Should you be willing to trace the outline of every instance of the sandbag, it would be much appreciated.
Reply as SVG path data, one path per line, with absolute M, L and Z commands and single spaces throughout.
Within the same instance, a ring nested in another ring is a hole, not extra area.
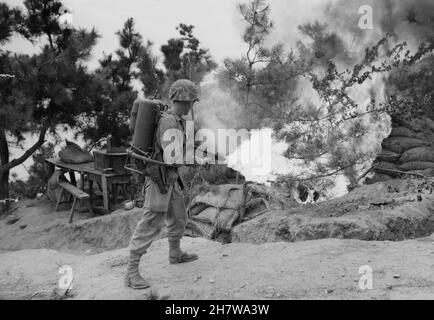
M 215 225 L 221 229 L 230 229 L 233 225 L 238 217 L 238 211 L 230 209 L 219 210 L 218 208 L 210 207 L 201 212 L 201 213 L 191 218 L 193 221 L 197 221 L 213 225 Z
M 426 128 L 430 129 L 433 133 L 434 131 L 434 120 L 425 115 L 422 117 L 425 122 L 425 124 Z
M 193 197 L 189 210 L 189 214 L 191 221 L 190 229 L 195 236 L 199 235 L 206 238 L 212 239 L 216 236 L 224 234 L 232 229 L 235 224 L 239 221 L 241 209 L 245 198 L 246 204 L 243 218 L 247 219 L 250 215 L 255 216 L 262 214 L 271 208 L 282 209 L 285 200 L 279 200 L 282 196 L 287 200 L 286 195 L 281 194 L 270 188 L 254 184 L 249 185 L 247 189 L 247 196 L 244 195 L 244 186 L 235 184 L 227 184 L 223 185 L 209 185 L 202 189 L 198 194 Z
M 421 172 L 424 176 L 429 177 L 433 177 L 434 175 L 434 168 L 431 168 L 423 170 Z
M 379 182 L 387 181 L 393 179 L 393 177 L 389 175 L 380 173 L 376 173 L 372 178 L 366 178 L 365 183 L 365 184 L 370 185 L 368 184 L 373 184 Z
M 394 162 L 400 159 L 401 155 L 397 153 L 387 150 L 382 150 L 377 156 L 377 160 L 382 161 L 390 162 Z
M 398 166 L 399 169 L 403 171 L 422 170 L 428 169 L 430 168 L 434 168 L 434 162 L 412 161 L 414 162 L 408 162 Z
M 393 152 L 401 154 L 406 151 L 413 148 L 429 145 L 427 143 L 422 140 L 414 138 L 400 137 L 389 137 L 385 139 L 384 139 L 382 143 L 382 147 Z
M 91 154 L 85 151 L 76 144 L 70 141 L 66 140 L 66 147 L 59 152 L 59 157 L 62 161 L 66 163 L 77 164 L 89 162 L 93 162 L 93 158 Z
M 400 174 L 397 172 L 393 172 L 400 170 L 397 166 L 393 163 L 383 161 L 375 165 L 374 173 L 375 172 L 376 172 L 376 176 L 379 174 L 383 174 L 388 175 L 394 177 L 398 177 Z
M 225 208 L 232 209 L 238 209 L 242 206 L 244 197 L 243 198 L 243 193 L 244 193 L 242 189 L 231 189 L 229 192 L 228 198 L 224 206 Z
M 202 192 L 195 196 L 192 202 L 192 206 L 198 203 L 204 203 L 217 208 L 225 208 L 236 209 L 241 205 L 243 189 L 242 185 L 236 185 L 229 184 L 223 185 L 215 186 L 214 190 Z
M 414 148 L 410 149 L 403 153 L 399 160 L 402 163 L 417 161 L 430 162 L 434 162 L 434 148 L 432 147 L 416 147 L 418 148 Z
M 379 168 L 393 170 L 397 170 L 397 166 L 393 163 L 385 161 L 381 161 L 375 165 L 376 169 L 381 169 Z
M 399 126 L 401 127 L 393 127 L 390 134 L 388 135 L 391 137 L 402 137 L 415 138 L 416 136 L 415 132 L 405 127 Z

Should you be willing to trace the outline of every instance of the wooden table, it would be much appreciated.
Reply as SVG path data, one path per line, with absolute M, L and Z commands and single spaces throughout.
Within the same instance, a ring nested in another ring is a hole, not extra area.
M 76 186 L 75 172 L 80 173 L 82 184 L 80 189 L 84 189 L 84 179 L 87 178 L 89 182 L 90 192 L 90 201 L 92 201 L 93 182 L 97 182 L 101 186 L 103 197 L 104 210 L 110 211 L 110 202 L 109 191 L 110 187 L 119 184 L 123 185 L 127 184 L 131 187 L 130 181 L 131 175 L 130 173 L 121 174 L 111 173 L 106 173 L 100 170 L 94 168 L 94 162 L 90 162 L 79 164 L 74 164 L 66 163 L 58 159 L 46 159 L 48 177 L 50 177 L 54 172 L 56 166 L 69 173 L 71 183 Z M 123 189 L 124 197 L 127 197 L 125 192 Z M 114 198 L 116 198 L 116 194 L 114 194 Z

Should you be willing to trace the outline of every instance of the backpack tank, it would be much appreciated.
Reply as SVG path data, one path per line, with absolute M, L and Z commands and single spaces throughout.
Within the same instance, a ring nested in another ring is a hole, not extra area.
M 138 98 L 133 104 L 130 121 L 130 131 L 133 127 L 131 146 L 134 152 L 144 155 L 150 156 L 153 151 L 153 146 L 154 136 L 159 116 L 162 109 L 162 104 L 159 100 L 143 99 Z

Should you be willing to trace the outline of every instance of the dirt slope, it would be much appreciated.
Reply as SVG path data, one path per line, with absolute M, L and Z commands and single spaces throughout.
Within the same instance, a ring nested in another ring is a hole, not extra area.
M 331 238 L 370 240 L 401 240 L 427 236 L 434 232 L 434 179 L 399 179 L 360 187 L 340 198 L 313 204 L 308 204 L 285 210 L 267 212 L 261 216 L 236 226 L 232 233 L 232 241 L 259 243 L 278 241 L 298 241 Z
M 273 210 L 249 221 L 240 224 L 233 229 L 231 241 L 258 243 L 286 241 L 298 241 L 328 238 L 342 238 L 366 240 L 401 240 L 427 236 L 434 232 L 434 182 L 417 179 L 401 179 L 361 187 L 340 198 L 313 204 L 307 204 L 279 211 Z M 65 206 L 63 211 L 54 212 L 54 205 L 45 200 L 40 201 L 23 201 L 13 214 L 0 219 L 0 251 L 46 248 L 74 254 L 97 253 L 126 247 L 137 222 L 143 210 L 136 208 L 130 211 L 117 210 L 108 215 L 90 218 L 88 213 L 77 213 L 73 224 L 68 224 L 67 219 L 70 209 Z
M 146 274 L 153 285 L 153 289 L 160 297 L 167 296 L 171 299 L 315 299 L 321 298 L 356 299 L 434 299 L 434 235 L 426 238 L 396 242 L 371 242 L 355 240 L 327 239 L 292 243 L 284 242 L 258 245 L 235 243 L 225 245 L 198 238 L 183 238 L 183 248 L 200 254 L 200 260 L 186 265 L 169 265 L 167 261 L 167 246 L 165 238 L 156 242 L 140 266 L 142 274 Z M 46 249 L 16 251 L 0 254 L 0 297 L 4 299 L 14 298 L 31 299 L 48 299 L 58 297 L 64 293 L 56 289 L 59 276 L 58 267 L 65 264 L 72 266 L 74 281 L 70 296 L 74 299 L 147 299 L 151 290 L 135 290 L 124 287 L 122 278 L 125 268 L 127 249 L 121 249 L 88 256 L 83 255 L 77 256 Z M 358 286 L 360 275 L 358 271 L 361 265 L 370 265 L 373 270 L 373 290 L 360 290 Z
M 47 200 L 28 200 L 20 203 L 20 208 L 11 215 L 0 220 L 0 251 L 43 248 L 59 250 L 63 252 L 74 253 L 84 253 L 88 251 L 94 253 L 121 248 L 128 246 L 131 235 L 144 209 L 137 208 L 129 211 L 118 210 L 107 215 L 90 218 L 88 212 L 76 212 L 73 224 L 68 224 L 69 207 L 64 206 L 62 211 L 54 212 L 54 205 Z

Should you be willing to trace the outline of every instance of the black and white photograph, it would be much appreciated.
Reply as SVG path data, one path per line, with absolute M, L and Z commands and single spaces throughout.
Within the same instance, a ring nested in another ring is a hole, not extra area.
M 275 318 L 278 309 L 289 310 L 282 303 L 311 300 L 434 300 L 434 0 L 0 0 L 0 300 L 142 300 L 148 311 L 155 307 L 156 318 L 191 319 L 248 316 Z

